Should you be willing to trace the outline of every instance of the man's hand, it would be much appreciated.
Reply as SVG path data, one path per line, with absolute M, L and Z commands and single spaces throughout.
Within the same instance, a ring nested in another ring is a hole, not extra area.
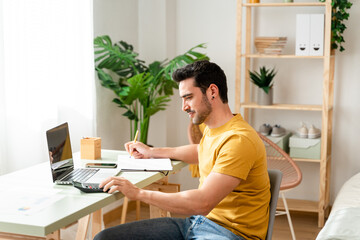
M 137 200 L 138 193 L 142 190 L 135 186 L 129 181 L 126 179 L 122 177 L 113 177 L 115 176 L 105 179 L 99 186 L 100 188 L 104 187 L 104 192 L 105 192 L 109 189 L 110 189 L 108 193 L 112 193 L 116 191 L 122 192 L 123 194 L 131 200 Z
M 138 142 L 131 141 L 126 143 L 124 145 L 127 152 L 135 158 L 139 159 L 160 158 L 167 158 L 179 160 L 188 163 L 193 163 L 198 164 L 198 153 L 197 149 L 198 145 L 194 144 L 177 147 L 172 147 L 154 148 L 150 147 L 145 144 Z
M 133 141 L 125 143 L 125 150 L 135 158 L 142 159 L 152 158 L 151 153 L 152 148 L 140 142 L 136 142 Z

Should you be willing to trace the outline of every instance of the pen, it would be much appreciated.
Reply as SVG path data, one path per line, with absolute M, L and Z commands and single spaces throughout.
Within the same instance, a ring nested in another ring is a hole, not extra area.
M 134 143 L 136 143 L 139 131 L 140 130 L 137 130 L 134 138 Z M 131 152 L 130 156 L 132 156 L 132 153 L 134 152 Z

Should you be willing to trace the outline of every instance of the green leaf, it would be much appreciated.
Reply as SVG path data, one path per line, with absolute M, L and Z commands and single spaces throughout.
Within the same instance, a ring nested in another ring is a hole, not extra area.
M 193 50 L 198 48 L 202 49 L 206 47 L 205 44 L 200 44 L 192 48 L 183 54 L 178 56 L 174 58 L 167 64 L 163 70 L 167 79 L 171 79 L 172 75 L 172 74 L 175 70 L 188 64 L 199 60 L 209 60 L 209 58 L 204 54 Z M 196 57 L 194 59 L 192 55 Z M 195 53 L 197 56 L 193 55 Z
M 112 89 L 116 89 L 118 88 L 117 84 L 113 81 L 112 77 L 107 73 L 105 72 L 101 69 L 96 68 L 97 74 L 98 72 L 98 77 L 101 82 L 101 85 L 107 88 Z
M 338 49 L 338 46 L 340 46 L 340 51 L 344 51 L 345 50 L 343 46 L 342 45 L 343 42 L 345 42 L 342 35 L 344 32 L 346 28 L 344 21 L 349 19 L 350 14 L 346 11 L 351 8 L 352 4 L 349 0 L 332 0 L 332 15 L 331 30 L 332 34 L 331 45 L 332 49 Z M 321 2 L 325 2 L 325 0 L 318 0 Z
M 97 55 L 95 62 L 98 68 L 105 68 L 111 70 L 116 73 L 122 78 L 130 77 L 138 73 L 142 72 L 147 68 L 143 65 L 144 61 L 137 59 L 138 54 L 133 51 L 133 47 L 129 44 L 123 41 L 118 42 L 113 45 L 111 40 L 109 36 L 99 36 L 94 39 L 95 55 Z M 124 68 L 126 71 L 124 76 Z
M 113 102 L 119 104 L 117 105 L 123 106 L 123 104 L 121 100 L 117 98 L 115 98 L 114 97 Z
M 144 73 L 136 75 L 126 81 L 130 84 L 129 85 L 127 89 L 126 95 L 122 98 L 125 104 L 131 105 L 132 103 L 138 99 L 142 99 L 147 97 L 148 91 L 148 81 L 150 77 L 151 79 L 151 75 L 147 73 Z
M 138 118 L 136 114 L 130 110 L 129 110 L 122 115 L 125 116 L 130 120 L 133 120 L 138 121 Z
M 270 87 L 262 87 L 262 88 L 265 92 L 267 95 L 269 93 Z
M 249 71 L 249 75 L 252 82 L 260 88 L 263 88 L 266 93 L 268 93 L 268 90 L 265 89 L 270 89 L 273 85 L 273 80 L 276 73 L 274 68 L 270 70 L 271 69 L 266 69 L 265 65 L 264 67 L 260 67 L 260 72 L 253 71 Z
M 170 98 L 168 95 L 164 95 L 154 99 L 154 101 L 150 103 L 150 104 L 146 110 L 145 112 L 145 116 L 149 116 L 149 117 L 153 115 L 159 111 L 161 110 L 165 110 L 166 105 L 167 107 L 167 102 L 171 101 L 170 100 Z

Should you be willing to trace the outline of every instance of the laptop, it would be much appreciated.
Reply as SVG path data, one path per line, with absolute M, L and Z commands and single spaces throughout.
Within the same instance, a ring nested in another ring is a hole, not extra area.
M 46 131 L 46 135 L 47 139 L 49 157 L 53 182 L 57 184 L 64 185 L 72 185 L 74 181 L 79 182 L 95 183 L 99 183 L 109 176 L 114 176 L 118 174 L 120 170 L 116 169 L 83 168 L 74 168 L 74 164 L 73 159 L 70 139 L 68 123 L 67 122 Z

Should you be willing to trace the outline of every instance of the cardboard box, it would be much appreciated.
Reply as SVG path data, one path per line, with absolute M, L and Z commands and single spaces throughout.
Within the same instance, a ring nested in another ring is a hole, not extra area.
M 101 138 L 97 137 L 87 137 L 82 139 L 81 140 L 81 145 L 80 149 L 81 153 L 81 159 L 88 159 L 92 160 L 101 159 Z
M 277 145 L 286 152 L 289 153 L 289 139 L 292 134 L 289 132 L 286 133 L 286 134 L 280 137 L 278 137 L 266 136 L 266 137 Z M 267 144 L 265 144 L 265 147 L 267 147 Z
M 292 136 L 289 141 L 290 153 L 290 157 L 295 158 L 317 159 L 320 159 L 321 142 L 321 138 L 314 139 L 302 138 L 301 138 L 297 136 Z

